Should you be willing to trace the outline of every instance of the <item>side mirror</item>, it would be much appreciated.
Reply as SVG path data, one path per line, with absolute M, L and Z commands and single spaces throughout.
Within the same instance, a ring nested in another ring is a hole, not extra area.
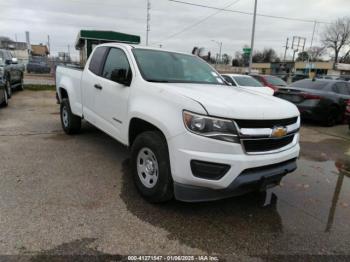
M 16 58 L 12 58 L 11 63 L 13 64 L 17 64 L 18 63 L 18 59 Z
M 113 70 L 111 74 L 111 80 L 118 83 L 126 86 L 130 86 L 131 80 L 131 72 L 130 70 L 120 69 L 115 69 L 117 70 Z

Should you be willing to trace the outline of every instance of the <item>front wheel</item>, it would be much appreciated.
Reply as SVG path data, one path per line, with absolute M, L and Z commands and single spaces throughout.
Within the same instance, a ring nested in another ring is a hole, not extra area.
M 133 177 L 137 188 L 141 195 L 149 201 L 149 202 L 156 203 L 164 202 L 170 200 L 173 196 L 173 184 L 171 175 L 168 149 L 166 141 L 164 137 L 160 132 L 152 131 L 148 131 L 138 135 L 131 148 L 131 161 Z
M 75 134 L 79 132 L 81 128 L 81 119 L 80 117 L 73 114 L 70 107 L 69 100 L 67 99 L 63 99 L 61 103 L 60 110 L 61 121 L 62 127 L 66 134 Z

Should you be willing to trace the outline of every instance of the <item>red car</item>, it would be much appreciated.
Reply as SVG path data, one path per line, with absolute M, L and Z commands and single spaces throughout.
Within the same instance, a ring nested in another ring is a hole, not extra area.
M 272 88 L 275 92 L 276 91 L 281 87 L 286 87 L 287 85 L 287 83 L 280 78 L 275 76 L 269 75 L 250 75 L 253 77 L 265 86 Z

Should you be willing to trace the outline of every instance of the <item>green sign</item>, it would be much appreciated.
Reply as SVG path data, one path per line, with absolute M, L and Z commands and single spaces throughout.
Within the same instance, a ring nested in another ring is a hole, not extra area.
M 251 52 L 251 48 L 243 48 L 243 52 L 246 54 L 250 54 Z

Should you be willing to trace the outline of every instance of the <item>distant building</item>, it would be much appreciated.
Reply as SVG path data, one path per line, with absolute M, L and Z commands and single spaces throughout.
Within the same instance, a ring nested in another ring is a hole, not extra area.
M 42 44 L 38 44 L 40 45 L 31 45 L 31 55 L 34 56 L 47 57 L 50 53 L 47 46 Z
M 13 56 L 17 58 L 19 63 L 23 64 L 27 64 L 29 60 L 29 51 L 28 46 L 26 42 L 18 42 L 14 41 L 7 37 L 0 36 L 0 49 L 5 49 L 10 50 Z

